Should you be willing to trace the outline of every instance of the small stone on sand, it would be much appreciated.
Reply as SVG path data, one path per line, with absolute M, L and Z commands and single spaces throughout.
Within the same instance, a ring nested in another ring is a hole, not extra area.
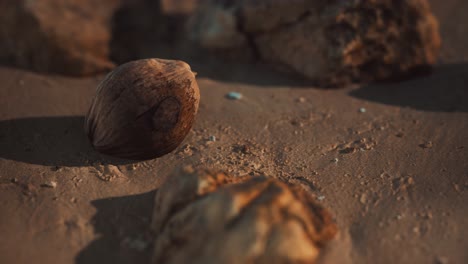
M 57 183 L 54 181 L 49 181 L 47 182 L 42 184 L 41 187 L 54 188 L 55 188 L 57 187 Z
M 366 204 L 367 200 L 367 195 L 364 193 L 363 193 L 360 198 L 361 205 L 362 204 Z
M 240 100 L 242 98 L 242 94 L 241 94 L 237 92 L 228 92 L 230 93 L 226 94 L 226 98 L 232 100 Z
M 365 113 L 367 111 L 366 108 L 359 108 L 359 112 L 361 113 Z
M 424 143 L 419 145 L 420 147 L 426 149 L 431 148 L 433 147 L 433 143 L 430 141 L 428 141 Z

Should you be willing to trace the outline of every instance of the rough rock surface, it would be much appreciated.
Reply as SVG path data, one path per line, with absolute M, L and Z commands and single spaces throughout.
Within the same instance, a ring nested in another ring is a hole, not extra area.
M 213 0 L 204 2 L 193 17 L 190 24 L 193 39 L 210 49 L 237 48 L 242 45 L 255 51 L 259 59 L 299 73 L 323 86 L 340 86 L 355 82 L 365 82 L 397 79 L 429 67 L 436 62 L 440 46 L 440 39 L 437 21 L 433 15 L 426 0 L 395 1 L 391 0 L 319 1 L 296 0 L 292 1 L 267 0 L 257 1 L 230 1 Z
M 210 171 L 187 168 L 182 172 L 172 176 L 157 192 L 154 206 L 152 228 L 156 234 L 154 248 L 153 263 L 313 263 L 318 256 L 320 248 L 336 234 L 336 228 L 328 211 L 318 205 L 308 193 L 298 187 L 292 187 L 275 179 L 263 177 L 233 177 Z
M 159 4 L 161 9 L 164 14 L 191 14 L 198 5 L 200 1 L 201 0 L 160 0 Z
M 0 63 L 14 65 L 23 68 L 36 71 L 79 76 L 92 74 L 113 68 L 113 64 L 109 59 L 109 46 L 111 39 L 111 22 L 113 14 L 121 4 L 121 0 L 42 0 L 34 1 L 19 0 L 15 1 L 0 1 Z

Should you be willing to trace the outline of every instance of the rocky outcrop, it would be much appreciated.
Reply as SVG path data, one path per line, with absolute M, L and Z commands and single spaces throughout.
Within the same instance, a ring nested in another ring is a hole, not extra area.
M 296 0 L 290 1 L 269 0 L 255 1 L 234 1 L 210 0 L 201 5 L 191 21 L 191 35 L 193 39 L 208 49 L 237 49 L 241 46 L 255 51 L 259 60 L 268 62 L 278 67 L 299 73 L 325 87 L 385 80 L 392 80 L 404 77 L 422 69 L 426 69 L 436 62 L 440 46 L 440 39 L 437 22 L 426 0 L 395 1 L 391 0 L 321 1 Z

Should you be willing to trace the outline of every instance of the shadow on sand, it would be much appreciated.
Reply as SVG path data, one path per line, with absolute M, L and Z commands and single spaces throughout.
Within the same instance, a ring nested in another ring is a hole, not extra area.
M 155 191 L 141 194 L 96 200 L 91 203 L 98 210 L 92 220 L 95 232 L 102 236 L 92 242 L 78 254 L 75 260 L 77 264 L 112 263 L 116 264 L 133 263 L 149 263 L 151 251 L 150 241 L 151 235 L 149 229 Z
M 132 163 L 133 161 L 117 159 L 110 157 L 101 155 L 93 149 L 84 133 L 84 116 L 67 116 L 65 117 L 39 117 L 15 119 L 0 121 L 0 158 L 35 164 L 50 166 L 84 166 L 89 165 L 95 162 L 114 164 L 116 165 Z
M 349 95 L 362 99 L 385 104 L 411 108 L 424 111 L 443 112 L 468 112 L 468 64 L 453 64 L 449 65 L 441 65 L 436 67 L 430 75 L 401 82 L 378 84 L 371 84 L 351 92 Z

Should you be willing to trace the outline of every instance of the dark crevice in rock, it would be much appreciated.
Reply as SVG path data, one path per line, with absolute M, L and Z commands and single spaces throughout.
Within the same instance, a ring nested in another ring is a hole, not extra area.
M 261 54 L 255 42 L 255 35 L 246 31 L 245 28 L 245 18 L 240 8 L 238 8 L 234 11 L 234 15 L 236 19 L 237 25 L 237 31 L 244 35 L 245 36 L 248 48 L 251 50 L 253 59 L 255 61 L 259 61 L 261 58 Z

